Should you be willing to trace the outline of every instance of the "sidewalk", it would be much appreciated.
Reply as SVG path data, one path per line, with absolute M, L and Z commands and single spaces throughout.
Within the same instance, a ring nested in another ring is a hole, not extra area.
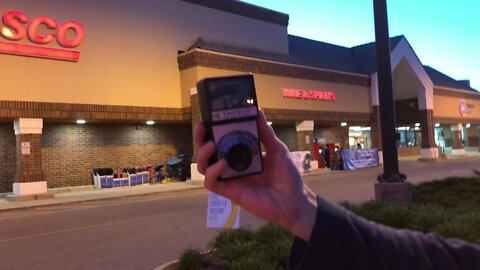
M 0 194 L 0 211 L 10 210 L 34 207 L 52 205 L 89 201 L 101 200 L 124 197 L 145 195 L 168 192 L 178 192 L 186 190 L 199 189 L 203 189 L 203 185 L 201 181 L 193 181 L 194 184 L 187 184 L 184 182 L 176 182 L 165 184 L 143 185 L 139 186 L 118 188 L 95 190 L 93 186 L 73 187 L 67 188 L 49 189 L 49 193 L 55 193 L 55 197 L 51 199 L 17 202 L 11 202 L 6 200 L 5 197 L 8 193 Z M 480 152 L 467 151 L 465 156 L 455 156 L 447 155 L 447 160 L 458 159 L 475 156 L 480 156 Z M 326 169 L 314 169 L 312 172 L 306 175 L 313 175 L 329 173 L 341 173 L 345 171 L 333 171 Z M 412 156 L 410 157 L 400 157 L 398 161 L 409 162 L 419 162 L 418 160 L 419 156 Z
M 38 200 L 18 202 L 10 202 L 5 199 L 6 194 L 0 195 L 0 211 L 34 207 L 50 205 L 54 205 L 87 201 L 101 200 L 122 197 L 135 196 L 167 192 L 173 192 L 186 190 L 204 188 L 200 185 L 188 185 L 183 182 L 173 182 L 175 183 L 162 184 L 146 185 L 109 189 L 95 190 L 93 186 L 89 186 L 74 188 L 48 189 L 50 193 L 55 193 L 55 197 L 51 199 Z
M 174 182 L 166 184 L 158 184 L 116 188 L 96 190 L 91 186 L 51 189 L 48 190 L 49 193 L 54 193 L 55 197 L 51 199 L 36 200 L 19 202 L 15 202 L 7 201 L 5 197 L 8 193 L 0 194 L 0 211 L 10 210 L 34 207 L 72 203 L 78 202 L 102 200 L 115 198 L 153 194 L 168 192 L 178 192 L 186 190 L 199 189 L 203 189 L 203 185 L 201 181 L 195 181 L 195 184 L 187 184 L 184 182 Z M 317 169 L 312 171 L 309 175 L 313 175 L 341 171 L 333 171 L 322 169 Z

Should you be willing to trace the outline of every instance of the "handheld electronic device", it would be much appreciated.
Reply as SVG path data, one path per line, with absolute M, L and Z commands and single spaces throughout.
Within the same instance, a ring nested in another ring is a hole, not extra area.
M 224 180 L 263 172 L 263 165 L 258 128 L 258 108 L 253 75 L 238 76 L 211 78 L 207 78 L 198 82 L 197 87 L 199 98 L 202 119 L 206 125 L 207 133 L 207 140 L 213 140 L 216 145 L 216 152 L 210 161 L 210 165 L 223 158 L 227 162 L 227 167 L 225 171 L 218 180 Z

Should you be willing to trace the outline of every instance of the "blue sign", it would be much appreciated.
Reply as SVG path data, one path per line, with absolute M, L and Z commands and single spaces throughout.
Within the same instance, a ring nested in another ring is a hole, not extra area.
M 341 154 L 343 159 L 344 167 L 345 170 L 352 170 L 369 167 L 374 167 L 379 165 L 378 150 L 375 148 L 371 149 L 367 149 L 349 150 L 343 150 Z

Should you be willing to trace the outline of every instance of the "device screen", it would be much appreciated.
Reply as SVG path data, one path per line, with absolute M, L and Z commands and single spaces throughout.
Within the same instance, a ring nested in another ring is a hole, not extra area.
M 255 90 L 252 86 L 252 81 L 248 78 L 241 78 L 233 80 L 223 80 L 213 81 L 209 83 L 209 88 L 211 101 L 212 111 L 220 111 L 246 107 L 255 106 Z

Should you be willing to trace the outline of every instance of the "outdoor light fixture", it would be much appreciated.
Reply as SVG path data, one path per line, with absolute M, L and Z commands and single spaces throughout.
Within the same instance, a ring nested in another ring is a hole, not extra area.
M 420 125 L 420 123 L 415 123 L 415 127 L 419 127 Z
M 154 125 L 155 123 L 155 121 L 151 120 L 150 120 L 145 123 L 148 125 Z
M 418 131 L 421 129 L 419 127 L 415 127 L 415 130 Z
M 268 121 L 267 124 L 271 126 L 273 123 L 270 121 Z
M 5 27 L 4 26 L 1 30 L 1 34 L 5 37 L 10 38 L 8 37 L 12 37 L 14 36 L 11 30 Z
M 469 124 L 468 122 L 466 125 L 466 128 L 470 128 L 471 126 L 470 122 Z
M 79 119 L 75 122 L 78 124 L 85 124 L 86 122 L 87 121 L 83 119 Z
M 440 123 L 436 123 L 435 126 L 436 127 L 440 127 Z
M 254 104 L 254 99 L 250 99 L 252 98 L 248 99 L 247 100 L 247 104 Z
M 343 127 L 347 126 L 348 125 L 347 122 L 342 122 L 341 125 Z

